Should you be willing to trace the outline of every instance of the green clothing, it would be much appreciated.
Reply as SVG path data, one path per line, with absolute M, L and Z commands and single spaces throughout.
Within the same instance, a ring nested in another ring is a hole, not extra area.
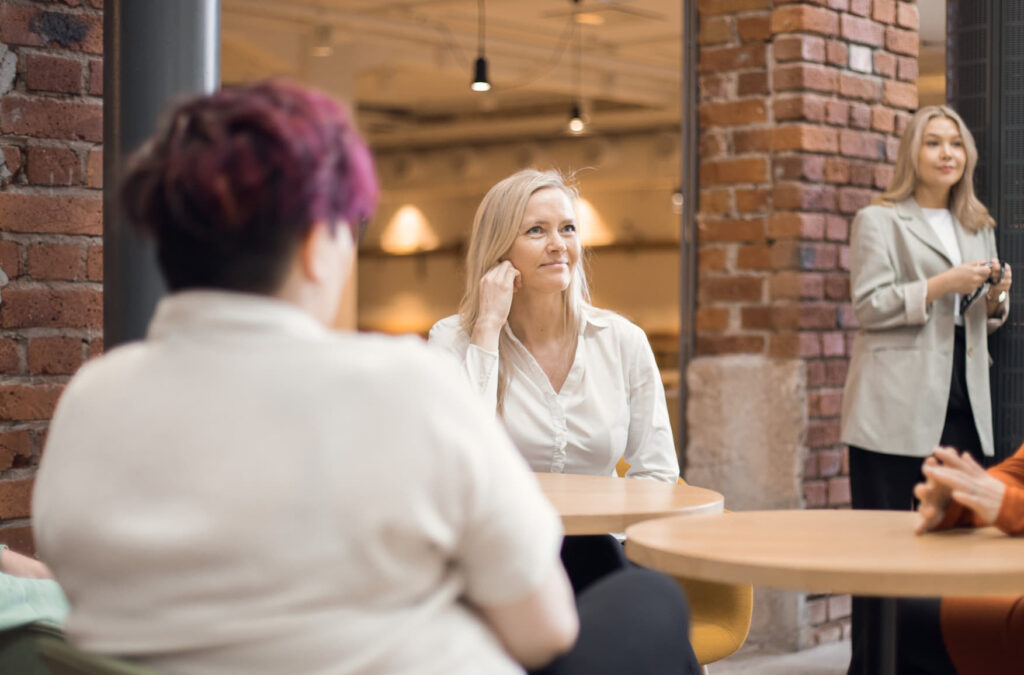
M 65 596 L 57 582 L 50 579 L 39 579 L 18 577 L 0 573 L 0 631 L 23 625 L 40 621 L 47 621 L 61 626 L 68 614 L 69 606 Z

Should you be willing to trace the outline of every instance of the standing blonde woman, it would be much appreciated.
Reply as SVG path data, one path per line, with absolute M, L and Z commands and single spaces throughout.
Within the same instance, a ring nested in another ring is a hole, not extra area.
M 872 204 L 858 212 L 851 231 L 851 293 L 854 310 L 859 323 L 843 397 L 841 439 L 848 444 L 852 506 L 861 509 L 911 509 L 912 488 L 921 478 L 921 462 L 938 444 L 956 447 L 982 460 L 993 453 L 987 336 L 1007 320 L 1012 269 L 998 260 L 991 216 L 974 194 L 972 180 L 978 154 L 971 134 L 957 113 L 946 106 L 929 106 L 915 113 L 902 137 L 891 187 Z M 866 647 L 869 605 L 854 599 L 852 673 L 870 672 Z
M 628 476 L 675 482 L 680 474 L 662 384 L 651 348 L 642 330 L 617 314 L 590 306 L 574 204 L 576 192 L 554 171 L 523 170 L 492 186 L 477 210 L 469 243 L 466 290 L 458 314 L 441 320 L 431 329 L 430 342 L 450 350 L 464 363 L 468 377 L 490 409 L 497 411 L 515 444 L 534 471 L 614 476 L 617 462 L 624 457 L 630 465 Z M 577 591 L 614 566 L 624 564 L 620 546 L 610 537 L 569 537 L 562 555 Z

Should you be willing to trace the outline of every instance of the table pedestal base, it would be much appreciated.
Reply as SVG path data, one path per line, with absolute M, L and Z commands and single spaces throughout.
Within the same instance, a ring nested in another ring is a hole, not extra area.
M 877 624 L 869 627 L 870 637 L 869 647 L 874 646 L 878 648 L 873 649 L 869 648 L 868 652 L 876 657 L 878 661 L 872 664 L 871 672 L 881 675 L 897 675 L 897 646 L 898 642 L 897 609 L 897 599 L 892 597 L 880 597 L 879 601 L 881 606 L 880 616 Z

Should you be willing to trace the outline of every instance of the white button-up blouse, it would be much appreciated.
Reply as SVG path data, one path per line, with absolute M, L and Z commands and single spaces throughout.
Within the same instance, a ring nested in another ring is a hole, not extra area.
M 503 328 L 511 339 L 512 353 L 507 356 L 508 386 L 504 396 L 502 416 L 508 433 L 533 470 L 539 472 L 614 475 L 617 462 L 623 456 L 630 465 L 627 476 L 675 482 L 680 473 L 668 415 L 664 389 L 651 347 L 642 329 L 615 313 L 588 307 L 581 324 L 574 361 L 562 388 L 556 392 L 538 363 L 507 326 Z M 438 321 L 429 332 L 429 343 L 449 350 L 464 366 L 469 381 L 491 409 L 497 409 L 498 354 L 471 344 L 456 315 Z

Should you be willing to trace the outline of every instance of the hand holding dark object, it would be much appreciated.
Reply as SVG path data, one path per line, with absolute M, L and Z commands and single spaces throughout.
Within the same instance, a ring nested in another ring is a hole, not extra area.
M 1000 265 L 998 260 L 992 259 L 996 261 L 994 266 L 992 261 L 971 263 L 965 264 L 974 266 L 974 277 L 981 276 L 980 283 L 968 291 L 957 289 L 956 292 L 961 293 L 960 308 L 961 315 L 965 314 L 968 307 L 986 290 L 986 286 L 991 283 L 992 276 L 998 274 L 997 283 L 1001 282 L 1004 266 Z
M 1006 298 L 1012 283 L 1012 270 L 1009 263 L 999 261 L 993 257 L 993 271 L 989 281 L 990 285 L 990 289 L 987 295 L 987 299 L 989 303 L 1001 304 Z
M 930 303 L 949 294 L 958 294 L 965 296 L 977 291 L 984 285 L 991 272 L 987 262 L 980 261 L 962 263 L 928 279 L 926 302 Z M 961 303 L 961 308 L 965 307 Z

